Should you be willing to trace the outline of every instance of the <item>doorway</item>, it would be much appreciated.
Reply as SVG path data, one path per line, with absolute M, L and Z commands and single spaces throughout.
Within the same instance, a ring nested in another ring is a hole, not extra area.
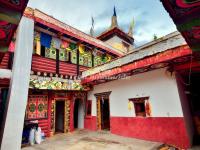
M 100 104 L 101 102 L 101 129 L 104 130 L 110 130 L 110 116 L 109 103 L 109 99 L 101 99 Z
M 97 126 L 99 130 L 110 130 L 110 111 L 109 98 L 107 97 L 100 97 L 102 96 L 98 97 L 97 102 Z
M 84 127 L 84 108 L 83 101 L 80 99 L 75 99 L 74 106 L 74 129 L 83 129 Z
M 191 82 L 189 86 L 187 88 L 187 97 L 188 97 L 191 109 L 191 112 L 193 119 L 195 133 L 194 138 L 194 145 L 200 145 L 200 87 L 199 89 L 200 81 L 200 72 L 196 73 L 192 73 L 191 76 Z
M 65 105 L 65 101 L 56 101 L 56 105 L 55 120 L 55 133 L 64 133 L 64 115 Z
M 186 121 L 187 129 L 191 134 L 191 138 L 193 138 L 193 145 L 200 145 L 200 90 L 199 86 L 200 82 L 200 72 L 196 71 L 191 72 L 191 74 L 188 74 L 187 70 L 184 70 L 180 72 L 179 73 L 176 78 L 177 78 L 178 83 L 179 93 L 181 100 L 184 116 L 184 117 Z

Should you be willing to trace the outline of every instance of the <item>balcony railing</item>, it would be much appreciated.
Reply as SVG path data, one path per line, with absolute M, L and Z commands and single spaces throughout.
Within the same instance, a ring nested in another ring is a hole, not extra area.
M 39 72 L 54 73 L 55 75 L 56 71 L 56 60 L 52 59 L 39 56 L 35 55 L 33 55 L 32 62 L 32 71 Z M 66 75 L 70 75 L 74 76 L 77 75 L 77 65 L 75 64 L 70 63 L 62 61 L 59 61 L 59 74 Z M 80 72 L 84 71 L 88 69 L 88 67 L 82 66 L 80 66 Z
M 37 72 L 43 72 L 56 74 L 56 60 L 39 56 L 37 55 L 33 55 L 32 60 L 32 71 Z M 76 76 L 77 74 L 77 65 L 75 64 L 70 63 L 62 61 L 59 61 L 59 74 L 66 75 Z M 6 52 L 3 58 L 1 63 L 0 64 L 0 68 L 3 69 L 9 69 L 9 63 L 10 55 L 12 55 L 8 52 L 7 54 Z M 80 72 L 84 71 L 88 69 L 88 67 L 82 66 L 80 66 L 79 69 Z
M 0 64 L 0 69 L 8 69 L 9 68 L 8 63 L 9 65 L 9 61 L 10 53 L 8 52 L 6 53 L 4 54 L 6 55 L 4 55 Z

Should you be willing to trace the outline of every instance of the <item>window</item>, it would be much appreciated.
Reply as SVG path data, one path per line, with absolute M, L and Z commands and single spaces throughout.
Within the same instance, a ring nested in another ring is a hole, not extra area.
M 144 117 L 151 116 L 151 113 L 149 101 L 149 97 L 142 97 L 138 98 L 133 98 L 128 100 L 131 101 L 132 101 L 134 105 L 135 111 L 135 115 L 137 116 Z
M 87 110 L 86 108 L 87 112 L 87 116 L 91 116 L 92 105 L 92 101 L 90 100 L 88 100 L 87 103 Z

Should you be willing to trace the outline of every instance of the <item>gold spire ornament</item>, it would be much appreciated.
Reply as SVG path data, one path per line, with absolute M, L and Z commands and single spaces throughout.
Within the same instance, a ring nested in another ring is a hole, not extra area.
M 114 11 L 111 22 L 111 28 L 116 27 L 118 27 L 117 16 L 115 6 L 114 7 Z
M 93 17 L 91 18 L 92 24 L 92 25 L 90 29 L 90 34 L 93 38 L 94 36 L 94 18 Z
M 133 18 L 130 24 L 129 31 L 128 30 L 128 35 L 131 37 L 133 37 L 133 32 L 135 25 L 134 18 Z
M 90 33 L 90 34 L 93 38 L 94 36 L 94 30 L 91 26 Z

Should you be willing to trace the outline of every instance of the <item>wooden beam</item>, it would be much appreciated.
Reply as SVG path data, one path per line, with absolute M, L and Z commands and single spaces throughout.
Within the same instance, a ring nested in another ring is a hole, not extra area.
M 192 68 L 200 68 L 200 62 L 194 61 L 196 62 L 189 62 L 184 64 L 178 65 L 177 64 L 174 68 L 176 71 L 181 70 L 189 70 L 190 68 L 194 69 Z

